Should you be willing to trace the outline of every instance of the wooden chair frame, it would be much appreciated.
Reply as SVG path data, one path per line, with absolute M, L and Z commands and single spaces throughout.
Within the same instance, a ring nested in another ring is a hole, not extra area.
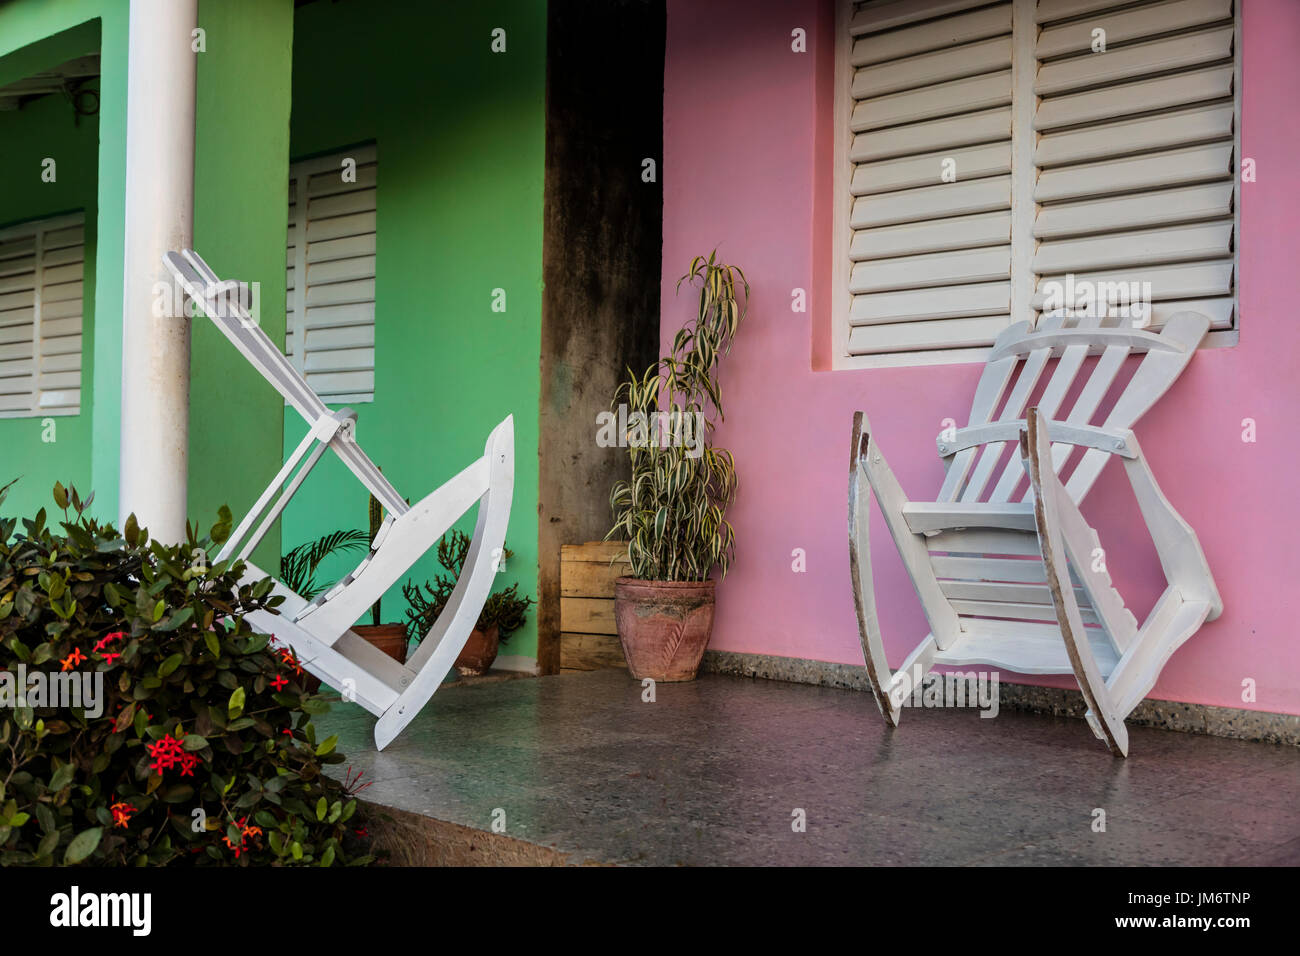
M 941 433 L 936 441 L 947 470 L 936 502 L 909 502 L 886 462 L 861 411 L 854 416 L 848 502 L 850 572 L 868 678 L 883 717 L 895 727 L 909 687 L 934 666 L 982 664 L 1028 674 L 1073 673 L 1088 705 L 1088 725 L 1115 755 L 1127 755 L 1125 718 L 1150 691 L 1166 661 L 1203 623 L 1220 615 L 1222 603 L 1197 536 L 1164 496 L 1131 428 L 1178 377 L 1209 328 L 1207 316 L 1185 311 L 1171 317 L 1160 333 L 1105 324 L 1101 319 L 1046 316 L 1035 329 L 1024 321 L 1005 330 L 997 339 L 977 388 L 967 427 Z M 1111 456 L 1120 457 L 1167 579 L 1167 587 L 1141 627 L 1113 587 L 1096 534 L 1078 507 Z M 868 495 L 874 495 L 920 601 L 930 630 L 894 673 L 888 666 L 878 620 L 870 558 Z M 1146 354 L 1100 426 L 1091 423 L 1130 352 L 1141 349 Z M 1055 418 L 1089 354 L 1098 360 L 1068 414 Z M 1056 367 L 1033 407 L 1025 408 L 1051 361 Z M 1082 452 L 1068 480 L 1060 477 L 1076 448 Z M 1011 500 L 1026 474 L 1029 480 L 1020 500 Z M 1018 442 L 1005 464 L 1002 454 L 1010 441 Z
M 285 598 L 276 612 L 255 611 L 246 618 L 254 628 L 290 646 L 303 667 L 379 717 L 374 730 L 377 748 L 383 750 L 417 714 L 443 681 L 469 636 L 488 597 L 504 543 L 513 492 L 513 419 L 510 415 L 489 433 L 483 456 L 416 504 L 409 505 L 356 443 L 356 413 L 350 409 L 330 410 L 247 313 L 241 297 L 229 295 L 240 283 L 221 280 L 192 249 L 164 254 L 165 266 L 224 335 L 310 425 L 309 432 L 219 552 L 217 560 L 235 558 L 246 562 L 245 581 L 253 582 L 269 576 L 247 560 L 327 449 L 334 452 L 389 513 L 358 567 L 319 598 L 309 602 L 276 581 L 272 593 Z M 477 504 L 477 523 L 461 574 L 446 607 L 406 664 L 400 664 L 351 631 L 355 621 L 421 558 L 460 517 Z

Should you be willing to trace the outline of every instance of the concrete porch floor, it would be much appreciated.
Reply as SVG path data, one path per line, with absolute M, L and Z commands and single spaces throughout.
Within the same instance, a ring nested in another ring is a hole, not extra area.
M 861 692 L 709 674 L 690 684 L 658 684 L 654 704 L 641 701 L 642 686 L 620 670 L 442 688 L 408 730 L 381 754 L 373 748 L 373 718 L 357 707 L 337 706 L 322 721 L 352 768 L 374 783 L 360 794 L 366 801 L 480 831 L 491 831 L 494 811 L 504 811 L 505 836 L 562 853 L 561 861 L 662 865 L 1300 865 L 1300 748 L 1130 727 L 1130 758 L 1114 760 L 1081 720 L 1008 712 L 983 720 L 976 711 L 905 709 L 898 730 L 887 730 L 870 696 Z M 806 812 L 806 833 L 791 830 L 796 807 Z M 1093 832 L 1094 809 L 1105 810 L 1105 832 Z

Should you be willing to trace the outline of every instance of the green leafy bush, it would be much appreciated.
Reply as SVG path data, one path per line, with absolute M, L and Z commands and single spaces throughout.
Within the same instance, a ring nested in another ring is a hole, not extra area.
M 21 703 L 0 693 L 0 864 L 185 865 L 369 863 L 357 801 L 344 784 L 322 773 L 326 765 L 342 762 L 334 737 L 319 741 L 311 718 L 328 710 L 328 701 L 305 693 L 293 654 L 252 631 L 244 615 L 276 606 L 269 579 L 242 585 L 243 561 L 210 564 L 205 547 L 227 538 L 231 514 L 224 507 L 209 539 L 190 528 L 185 546 L 160 545 L 130 517 L 121 533 L 88 517 L 76 491 L 56 484 L 53 495 L 64 516 L 57 530 L 49 526 L 44 509 L 31 520 L 0 519 L 0 671 L 102 676 L 102 695 L 69 707 L 33 694 Z

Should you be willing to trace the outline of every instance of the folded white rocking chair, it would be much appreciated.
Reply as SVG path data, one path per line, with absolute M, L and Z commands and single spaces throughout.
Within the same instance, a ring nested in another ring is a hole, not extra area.
M 1044 317 L 1035 329 L 1024 321 L 1005 330 L 995 342 L 977 389 L 967 427 L 941 432 L 937 442 L 947 475 L 935 502 L 909 502 L 881 454 L 864 414 L 855 413 L 848 502 L 850 567 L 867 674 L 881 713 L 895 727 L 906 696 L 934 665 L 986 665 L 1028 674 L 1074 674 L 1086 702 L 1088 723 L 1114 754 L 1127 755 L 1128 742 L 1124 719 L 1149 692 L 1166 661 L 1204 622 L 1220 615 L 1222 603 L 1196 535 L 1163 495 L 1130 428 L 1180 375 L 1209 327 L 1204 314 L 1184 312 L 1172 316 L 1159 334 L 1089 318 Z M 1096 533 L 1078 507 L 1112 455 L 1120 457 L 1169 584 L 1140 627 L 1112 584 Z M 867 487 L 873 492 L 924 610 L 930 632 L 891 675 L 880 634 L 870 561 Z M 1087 355 L 1100 356 L 1067 415 L 1056 417 Z M 1112 390 L 1124 358 L 1138 349 L 1147 352 L 1129 383 Z M 1110 392 L 1119 392 L 1101 425 L 1091 421 Z M 1033 407 L 1025 408 L 1053 360 L 1056 366 Z M 1060 477 L 1078 448 L 1080 454 L 1067 480 Z
M 467 640 L 488 597 L 505 537 L 513 491 L 513 417 L 509 416 L 488 435 L 484 455 L 418 503 L 409 506 L 355 442 L 355 411 L 331 411 L 242 307 L 237 282 L 221 281 L 194 251 L 165 253 L 165 266 L 229 340 L 307 422 L 311 429 L 220 551 L 218 561 L 234 557 L 246 560 L 274 523 L 328 446 L 385 508 L 388 514 L 364 559 L 354 571 L 320 597 L 308 602 L 276 581 L 273 592 L 286 598 L 277 613 L 258 611 L 246 617 L 253 628 L 288 645 L 304 668 L 378 716 L 374 740 L 381 751 L 406 727 L 438 688 Z M 398 580 L 477 502 L 477 523 L 461 574 L 444 611 L 404 666 L 352 632 L 354 622 Z M 269 576 L 249 562 L 245 581 L 257 581 Z

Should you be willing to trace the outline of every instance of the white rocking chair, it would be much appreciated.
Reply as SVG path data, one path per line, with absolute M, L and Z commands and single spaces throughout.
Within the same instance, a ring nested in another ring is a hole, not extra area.
M 237 293 L 240 283 L 220 280 L 194 250 L 165 253 L 165 266 L 228 339 L 306 420 L 311 429 L 220 551 L 218 561 L 234 557 L 246 561 L 328 447 L 335 453 L 388 512 L 368 554 L 352 573 L 310 603 L 275 581 L 273 592 L 286 598 L 276 613 L 258 610 L 246 618 L 255 629 L 289 645 L 304 668 L 378 716 L 374 739 L 379 750 L 387 746 L 419 712 L 444 679 L 467 640 L 488 596 L 504 543 L 513 491 L 513 416 L 509 416 L 488 435 L 484 455 L 421 501 L 409 506 L 355 442 L 356 413 L 349 409 L 331 411 L 248 314 Z M 445 609 L 404 666 L 350 630 L 360 616 L 397 581 L 477 502 L 477 522 L 464 567 Z M 269 576 L 249 562 L 245 581 L 254 582 Z
M 1022 321 L 998 336 L 978 385 L 967 427 L 941 432 L 936 444 L 948 470 L 936 502 L 908 502 L 859 411 L 854 419 L 848 505 L 850 566 L 858 621 L 869 681 L 884 718 L 895 727 L 906 695 L 934 665 L 987 665 L 1027 674 L 1074 674 L 1088 706 L 1087 723 L 1114 754 L 1127 755 L 1128 742 L 1124 719 L 1150 691 L 1167 659 L 1205 622 L 1219 616 L 1223 606 L 1196 535 L 1162 493 L 1130 428 L 1180 375 L 1209 326 L 1205 315 L 1184 311 L 1171 317 L 1159 334 L 1089 318 L 1044 317 L 1036 329 Z M 1112 585 L 1097 535 L 1078 508 L 1112 454 L 1121 458 L 1169 584 L 1141 627 Z M 892 675 L 887 662 L 877 617 L 868 536 L 867 486 L 875 496 L 922 606 L 931 631 Z M 1131 350 L 1147 353 L 1100 426 L 1090 424 Z M 1100 356 L 1067 416 L 1055 418 L 1088 354 Z M 1056 369 L 1032 408 L 1025 407 L 1052 359 Z M 1068 479 L 1059 477 L 1077 447 L 1083 451 Z M 1017 501 L 1012 498 L 1027 472 L 1027 487 Z M 1002 462 L 1009 441 L 1017 448 Z

